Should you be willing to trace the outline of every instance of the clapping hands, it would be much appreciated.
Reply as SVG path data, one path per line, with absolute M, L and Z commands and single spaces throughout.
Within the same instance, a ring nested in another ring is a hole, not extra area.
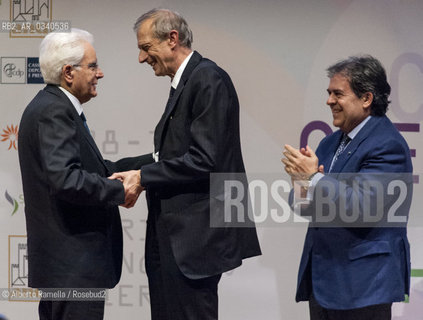
M 318 166 L 318 159 L 316 155 L 312 149 L 307 145 L 306 148 L 296 149 L 289 145 L 285 145 L 285 149 L 283 155 L 286 157 L 280 160 L 285 164 L 285 171 L 290 175 L 293 180 L 307 180 L 308 177 L 314 173 L 319 172 L 323 173 L 324 169 L 323 165 Z

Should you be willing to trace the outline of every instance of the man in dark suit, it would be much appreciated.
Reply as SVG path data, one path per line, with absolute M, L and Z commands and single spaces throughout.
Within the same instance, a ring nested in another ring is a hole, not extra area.
M 94 301 L 52 301 L 43 295 L 39 307 L 40 319 L 91 319 L 103 319 L 104 307 L 104 288 L 113 288 L 120 280 L 122 263 L 122 231 L 118 205 L 131 207 L 136 199 L 127 186 L 116 180 L 107 179 L 113 172 L 142 167 L 143 157 L 126 158 L 114 163 L 104 160 L 89 132 L 81 105 L 97 95 L 96 87 L 98 80 L 104 76 L 98 65 L 95 51 L 92 46 L 93 38 L 87 31 L 75 29 L 68 33 L 51 33 L 44 38 L 40 47 L 40 66 L 47 86 L 29 103 L 22 116 L 19 135 L 19 156 L 25 201 L 25 211 L 28 243 L 29 285 L 52 295 L 66 292 L 64 288 L 94 288 Z
M 370 56 L 357 56 L 344 60 L 328 68 L 330 82 L 327 90 L 329 95 L 327 102 L 332 112 L 334 125 L 340 129 L 322 140 L 315 153 L 308 147 L 298 150 L 286 144 L 283 160 L 286 172 L 291 175 L 294 183 L 302 181 L 299 188 L 294 188 L 297 196 L 308 201 L 303 213 L 316 219 L 319 206 L 320 212 L 327 214 L 332 205 L 336 224 L 311 225 L 308 230 L 298 276 L 297 301 L 309 301 L 311 319 L 347 320 L 352 319 L 368 320 L 391 319 L 391 307 L 393 302 L 404 300 L 404 294 L 409 294 L 410 256 L 406 230 L 406 222 L 411 202 L 412 184 L 411 178 L 412 166 L 409 149 L 406 142 L 385 114 L 387 109 L 390 90 L 385 71 L 378 60 Z M 405 197 L 397 210 L 403 217 L 390 217 L 389 210 L 401 196 Z M 394 185 L 406 186 L 392 193 L 385 188 Z M 323 196 L 330 199 L 325 209 L 319 202 Z M 293 205 L 302 205 L 299 201 Z
M 206 320 L 218 318 L 218 308 L 217 287 L 222 273 L 239 266 L 244 258 L 259 255 L 260 251 L 254 223 L 249 223 L 239 228 L 211 228 L 210 221 L 210 173 L 245 173 L 241 151 L 239 128 L 239 105 L 236 92 L 229 76 L 213 62 L 191 50 L 192 33 L 185 20 L 177 13 L 162 9 L 155 9 L 139 17 L 135 25 L 139 50 L 139 62 L 151 64 L 156 76 L 169 76 L 172 80 L 170 97 L 162 117 L 155 130 L 154 139 L 156 162 L 143 166 L 141 170 L 112 175 L 146 189 L 149 211 L 147 227 L 146 250 L 146 268 L 149 284 L 152 319 L 185 320 Z

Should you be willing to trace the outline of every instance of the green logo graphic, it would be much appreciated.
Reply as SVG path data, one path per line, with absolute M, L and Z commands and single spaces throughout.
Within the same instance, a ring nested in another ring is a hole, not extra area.
M 12 216 L 17 212 L 19 208 L 19 204 L 17 200 L 11 197 L 7 191 L 6 189 L 5 196 L 6 200 L 13 206 Z
M 412 269 L 411 272 L 411 277 L 419 278 L 423 278 L 423 269 Z M 409 296 L 407 295 L 405 295 L 405 299 L 404 301 L 405 303 L 409 303 Z

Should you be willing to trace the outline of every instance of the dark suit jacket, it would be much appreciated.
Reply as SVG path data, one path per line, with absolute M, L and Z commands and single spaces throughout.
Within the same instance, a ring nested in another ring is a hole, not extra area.
M 27 107 L 22 116 L 19 135 L 19 157 L 25 202 L 25 211 L 28 242 L 29 286 L 39 288 L 71 287 L 106 288 L 114 287 L 120 278 L 122 261 L 122 232 L 118 205 L 124 202 L 124 190 L 121 182 L 106 179 L 115 170 L 120 171 L 131 168 L 140 168 L 142 158 L 129 158 L 115 163 L 104 161 L 94 141 L 71 102 L 57 86 L 47 85 L 44 90 L 40 91 Z
M 352 309 L 372 305 L 405 300 L 403 295 L 409 293 L 410 265 L 410 254 L 405 225 L 394 227 L 384 224 L 382 228 L 377 226 L 364 228 L 337 227 L 333 228 L 309 228 L 307 233 L 299 271 L 296 301 L 309 300 L 311 287 L 315 297 L 321 306 L 330 309 Z M 365 189 L 352 192 L 351 185 L 352 181 L 369 181 L 374 178 L 380 181 L 388 181 L 392 175 L 398 177 L 408 185 L 407 194 L 400 209 L 407 215 L 410 207 L 412 190 L 411 176 L 412 166 L 409 149 L 406 142 L 386 116 L 371 118 L 359 132 L 340 156 L 332 169 L 333 175 L 327 175 L 318 182 L 315 191 L 324 184 L 334 185 L 333 202 L 337 204 L 336 215 L 342 210 L 351 211 L 354 205 L 362 216 L 365 203 L 366 193 Z M 343 133 L 338 131 L 322 140 L 316 151 L 320 163 L 328 170 Z M 392 207 L 391 203 L 384 203 L 388 206 L 383 208 L 384 217 L 388 215 L 387 208 Z M 344 208 L 339 206 L 338 200 L 343 196 Z M 370 192 L 371 202 L 375 203 L 376 195 Z M 348 185 L 342 196 L 342 185 Z M 400 199 L 396 192 L 392 199 Z M 351 176 L 344 173 L 358 173 Z M 315 210 L 313 204 L 308 210 Z
M 159 152 L 159 161 L 142 167 L 141 184 L 147 188 L 147 197 L 149 208 L 149 219 L 157 219 L 158 234 L 165 234 L 169 237 L 175 260 L 183 274 L 190 278 L 201 278 L 219 274 L 239 266 L 244 258 L 261 254 L 254 224 L 250 223 L 250 228 L 210 228 L 210 173 L 234 172 L 245 173 L 241 150 L 239 128 L 239 105 L 237 95 L 229 76 L 213 62 L 202 57 L 198 52 L 194 52 L 186 67 L 170 104 L 157 126 L 154 138 L 155 150 Z

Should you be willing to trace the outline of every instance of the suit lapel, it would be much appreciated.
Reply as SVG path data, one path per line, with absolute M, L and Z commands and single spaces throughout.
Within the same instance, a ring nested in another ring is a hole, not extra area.
M 169 120 L 169 118 L 176 106 L 180 96 L 182 93 L 186 83 L 194 70 L 202 60 L 202 56 L 195 50 L 187 65 L 186 66 L 179 83 L 170 102 L 169 108 L 166 108 L 159 122 L 156 127 L 154 136 L 155 152 L 159 151 L 162 143 L 163 132 L 166 130 L 166 126 Z
M 106 172 L 109 172 L 107 167 L 101 154 L 96 144 L 91 135 L 86 128 L 83 123 L 83 121 L 77 112 L 75 108 L 71 102 L 65 94 L 56 86 L 48 85 L 45 90 L 55 95 L 62 100 L 66 102 L 73 115 L 75 122 L 77 125 L 77 130 L 80 131 L 90 146 L 93 150 L 99 160 L 106 169 Z
M 105 167 L 105 163 L 100 151 L 97 146 L 93 138 L 87 129 L 84 125 L 82 120 L 78 114 L 77 113 L 76 123 L 77 121 L 79 131 L 82 131 L 84 137 L 97 156 L 100 161 L 104 166 L 108 171 L 108 169 L 106 165 Z

